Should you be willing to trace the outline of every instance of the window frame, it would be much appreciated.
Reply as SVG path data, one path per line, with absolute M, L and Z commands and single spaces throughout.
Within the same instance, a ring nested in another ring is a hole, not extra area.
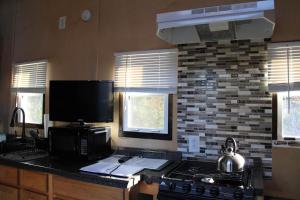
M 272 93 L 272 140 L 278 140 L 278 130 L 277 132 L 278 126 L 278 111 L 277 107 L 278 109 L 277 95 L 276 93 Z
M 275 94 L 272 94 L 272 113 L 273 111 L 272 120 L 273 122 L 272 127 L 273 131 L 272 132 L 272 139 L 275 140 L 284 141 L 293 140 L 300 141 L 300 137 L 284 137 L 282 131 L 282 105 L 281 107 L 282 102 L 280 98 L 279 100 L 279 96 L 277 93 L 273 93 Z
M 38 94 L 43 94 L 43 103 L 42 107 L 43 105 L 42 114 L 42 124 L 27 123 L 25 122 L 26 128 L 34 128 L 43 129 L 44 127 L 44 117 L 43 117 L 45 113 L 45 93 L 40 93 Z M 19 113 L 18 112 L 16 118 L 17 118 L 15 127 L 22 127 L 22 122 L 19 121 L 19 117 L 18 116 Z M 18 92 L 16 92 L 15 95 L 15 100 L 16 102 L 14 103 L 17 103 L 17 96 Z M 25 120 L 26 122 L 26 112 L 25 114 Z M 22 93 L 21 91 L 20 93 Z
M 10 88 L 11 86 L 11 96 L 14 97 L 14 104 L 18 107 L 18 93 L 33 93 L 42 94 L 43 99 L 42 106 L 42 124 L 27 123 L 25 122 L 26 128 L 34 128 L 43 129 L 44 127 L 45 102 L 45 98 L 47 78 L 47 71 L 48 59 L 42 59 L 40 60 L 34 60 L 26 62 L 18 63 L 13 63 L 12 74 L 12 78 Z M 17 116 L 15 127 L 22 127 L 22 123 L 19 117 L 19 111 L 16 115 Z M 24 70 L 29 72 L 27 79 L 23 80 L 22 75 Z M 25 114 L 25 119 L 26 121 L 26 112 Z M 21 77 L 19 77 L 20 75 L 21 73 Z
M 167 140 L 172 140 L 172 133 L 173 125 L 172 121 L 173 111 L 173 95 L 171 94 L 165 94 L 168 95 L 168 108 L 167 123 L 168 127 L 167 130 L 168 130 L 167 134 L 163 134 L 152 132 L 132 131 L 124 131 L 123 127 L 124 117 L 124 109 L 123 111 L 124 105 L 124 101 L 125 95 L 121 93 L 119 93 L 119 137 L 124 137 L 137 138 L 148 139 Z

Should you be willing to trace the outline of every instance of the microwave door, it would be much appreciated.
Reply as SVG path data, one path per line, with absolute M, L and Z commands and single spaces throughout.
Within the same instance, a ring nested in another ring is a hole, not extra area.
M 59 132 L 55 132 L 51 134 L 51 153 L 56 156 L 65 157 L 73 157 L 77 156 L 77 152 L 78 140 L 77 134 L 64 130 L 66 131 Z

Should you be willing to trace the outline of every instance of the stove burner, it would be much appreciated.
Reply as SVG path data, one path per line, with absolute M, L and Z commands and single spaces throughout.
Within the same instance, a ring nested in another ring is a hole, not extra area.
M 195 174 L 199 171 L 199 167 L 191 167 L 188 169 L 188 173 L 191 174 Z
M 217 170 L 217 162 L 199 161 L 182 161 L 178 166 L 165 176 L 162 178 L 158 195 L 160 200 L 169 199 L 187 200 L 196 199 L 241 199 L 245 200 L 254 199 L 255 191 L 251 184 L 252 180 L 252 170 L 251 166 L 246 166 L 245 171 L 236 173 L 224 173 Z
M 238 186 L 246 187 L 248 185 L 249 173 L 247 170 L 243 172 L 231 173 L 224 173 L 217 170 L 217 164 L 213 162 L 200 162 L 201 164 L 200 165 L 198 161 L 184 161 L 176 168 L 171 173 L 167 175 L 168 178 L 172 178 L 184 181 L 200 182 L 212 184 L 217 184 L 222 185 L 233 186 L 237 187 Z
M 213 178 L 205 178 L 207 177 L 203 178 L 202 177 L 201 182 L 213 184 L 215 182 Z

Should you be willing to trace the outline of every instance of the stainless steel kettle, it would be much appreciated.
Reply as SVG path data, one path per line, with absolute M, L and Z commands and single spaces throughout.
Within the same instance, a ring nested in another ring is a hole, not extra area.
M 223 155 L 218 158 L 218 170 L 224 172 L 229 173 L 238 172 L 242 172 L 244 169 L 245 161 L 244 157 L 237 153 L 236 154 L 237 148 L 237 144 L 234 138 L 230 137 L 229 136 L 226 140 L 225 144 L 225 148 L 222 144 L 222 151 Z M 229 144 L 232 143 L 232 144 L 230 147 Z

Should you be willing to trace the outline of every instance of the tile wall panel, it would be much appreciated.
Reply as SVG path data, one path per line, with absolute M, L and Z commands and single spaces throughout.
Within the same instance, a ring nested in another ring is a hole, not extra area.
M 271 96 L 267 89 L 267 75 L 266 60 L 267 46 L 265 41 L 246 41 L 229 41 L 179 45 L 178 90 L 178 96 L 177 103 L 178 108 L 177 117 L 178 151 L 182 151 L 184 159 L 195 159 L 204 158 L 216 160 L 219 155 L 220 148 L 228 136 L 234 137 L 238 142 L 239 148 L 239 152 L 247 158 L 256 157 L 262 157 L 266 176 L 271 176 L 272 118 Z M 200 147 L 198 152 L 190 152 L 188 146 L 189 136 L 198 136 Z

